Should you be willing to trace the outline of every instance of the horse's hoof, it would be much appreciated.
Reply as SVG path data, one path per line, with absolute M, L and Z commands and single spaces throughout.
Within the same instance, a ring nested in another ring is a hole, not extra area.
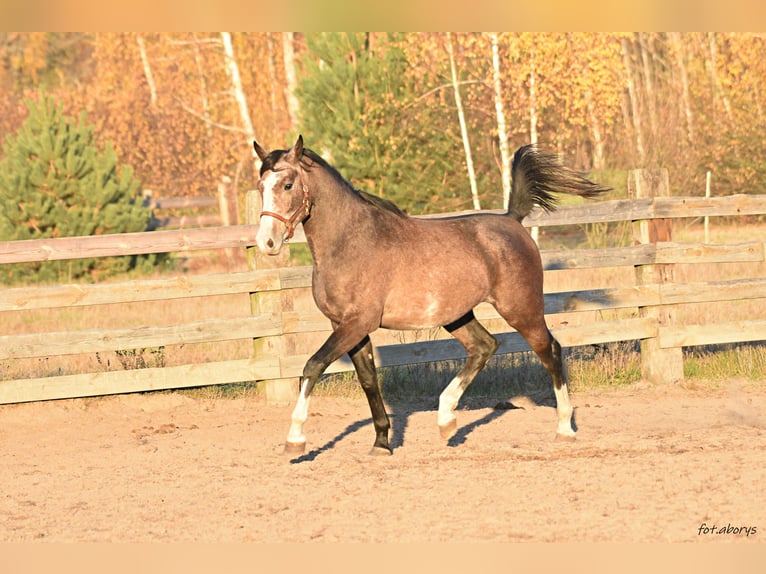
M 304 453 L 306 444 L 305 442 L 296 443 L 287 441 L 284 447 L 284 454 L 291 455 L 299 455 Z
M 577 439 L 575 434 L 563 434 L 557 433 L 555 439 L 556 442 L 573 442 Z
M 385 456 L 390 456 L 393 454 L 390 448 L 375 446 L 370 450 L 369 454 L 376 457 Z
M 447 440 L 451 439 L 455 435 L 457 431 L 457 419 L 453 419 L 445 424 L 439 426 L 440 435 L 442 439 Z

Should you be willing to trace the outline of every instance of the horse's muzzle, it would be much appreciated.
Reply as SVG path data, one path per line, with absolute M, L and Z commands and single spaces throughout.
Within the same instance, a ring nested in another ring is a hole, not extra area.
M 262 220 L 256 238 L 256 244 L 260 252 L 264 254 L 273 256 L 280 253 L 285 239 L 281 229 L 281 225 L 275 223 L 274 221 Z

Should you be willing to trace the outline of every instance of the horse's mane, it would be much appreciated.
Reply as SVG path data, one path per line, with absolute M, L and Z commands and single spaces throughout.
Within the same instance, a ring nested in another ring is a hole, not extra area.
M 311 171 L 312 167 L 316 164 L 328 171 L 331 175 L 350 190 L 354 194 L 365 202 L 379 209 L 392 213 L 401 217 L 405 217 L 408 215 L 399 208 L 396 204 L 389 200 L 354 188 L 338 171 L 318 154 L 312 150 L 304 147 L 300 165 L 307 171 Z M 273 168 L 280 158 L 287 153 L 287 150 L 274 150 L 263 161 L 261 169 L 261 174 Z
M 393 202 L 387 199 L 362 191 L 354 189 L 355 192 L 366 202 L 378 208 L 395 214 L 402 217 L 406 217 L 408 215 Z
M 371 205 L 379 209 L 390 212 L 402 217 L 406 217 L 406 213 L 399 208 L 396 204 L 389 200 L 354 188 L 338 171 L 318 154 L 310 149 L 304 147 L 303 154 L 304 158 L 308 157 L 312 163 L 318 164 L 322 167 L 330 172 L 334 177 L 345 185 L 362 200 Z M 305 162 L 303 164 L 304 169 L 310 170 L 312 165 Z

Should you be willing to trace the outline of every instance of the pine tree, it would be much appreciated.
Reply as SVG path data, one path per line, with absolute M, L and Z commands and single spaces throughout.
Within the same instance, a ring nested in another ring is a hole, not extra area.
M 308 146 L 325 157 L 356 187 L 394 201 L 402 208 L 412 213 L 429 212 L 432 199 L 444 193 L 445 171 L 452 169 L 444 158 L 455 145 L 442 130 L 428 130 L 440 122 L 431 116 L 441 111 L 418 105 L 424 78 L 414 77 L 405 53 L 401 47 L 403 39 L 396 35 L 371 37 L 369 33 L 321 33 L 308 35 L 306 39 L 310 54 L 304 61 L 304 75 L 297 89 L 300 106 L 299 128 Z
M 4 147 L 4 157 L 0 163 L 0 241 L 146 231 L 150 219 L 150 210 L 143 206 L 138 193 L 140 182 L 134 177 L 132 167 L 119 164 L 111 145 L 107 143 L 102 153 L 98 150 L 92 128 L 86 124 L 84 112 L 77 122 L 67 116 L 51 97 L 41 94 L 38 102 L 27 100 L 29 115 L 16 134 L 7 138 Z M 58 281 L 97 277 L 124 271 L 137 266 L 150 266 L 159 261 L 157 257 L 126 256 L 106 259 L 80 259 L 60 262 L 56 261 L 2 266 L 0 276 L 4 282 L 27 281 Z

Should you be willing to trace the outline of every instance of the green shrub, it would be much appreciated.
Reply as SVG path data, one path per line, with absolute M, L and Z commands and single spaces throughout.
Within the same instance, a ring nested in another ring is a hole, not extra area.
M 62 109 L 51 97 L 41 94 L 38 102 L 27 100 L 29 115 L 16 134 L 7 138 L 4 147 L 4 156 L 0 162 L 0 240 L 4 241 L 147 231 L 151 213 L 142 203 L 139 193 L 140 184 L 129 165 L 120 165 L 110 143 L 101 151 L 97 148 L 92 128 L 86 124 L 84 112 L 77 122 L 63 114 Z M 138 267 L 153 267 L 161 257 L 153 256 L 125 256 L 99 259 L 94 258 L 6 265 L 0 267 L 0 280 L 7 283 L 23 281 L 36 282 L 67 281 L 98 278 Z

